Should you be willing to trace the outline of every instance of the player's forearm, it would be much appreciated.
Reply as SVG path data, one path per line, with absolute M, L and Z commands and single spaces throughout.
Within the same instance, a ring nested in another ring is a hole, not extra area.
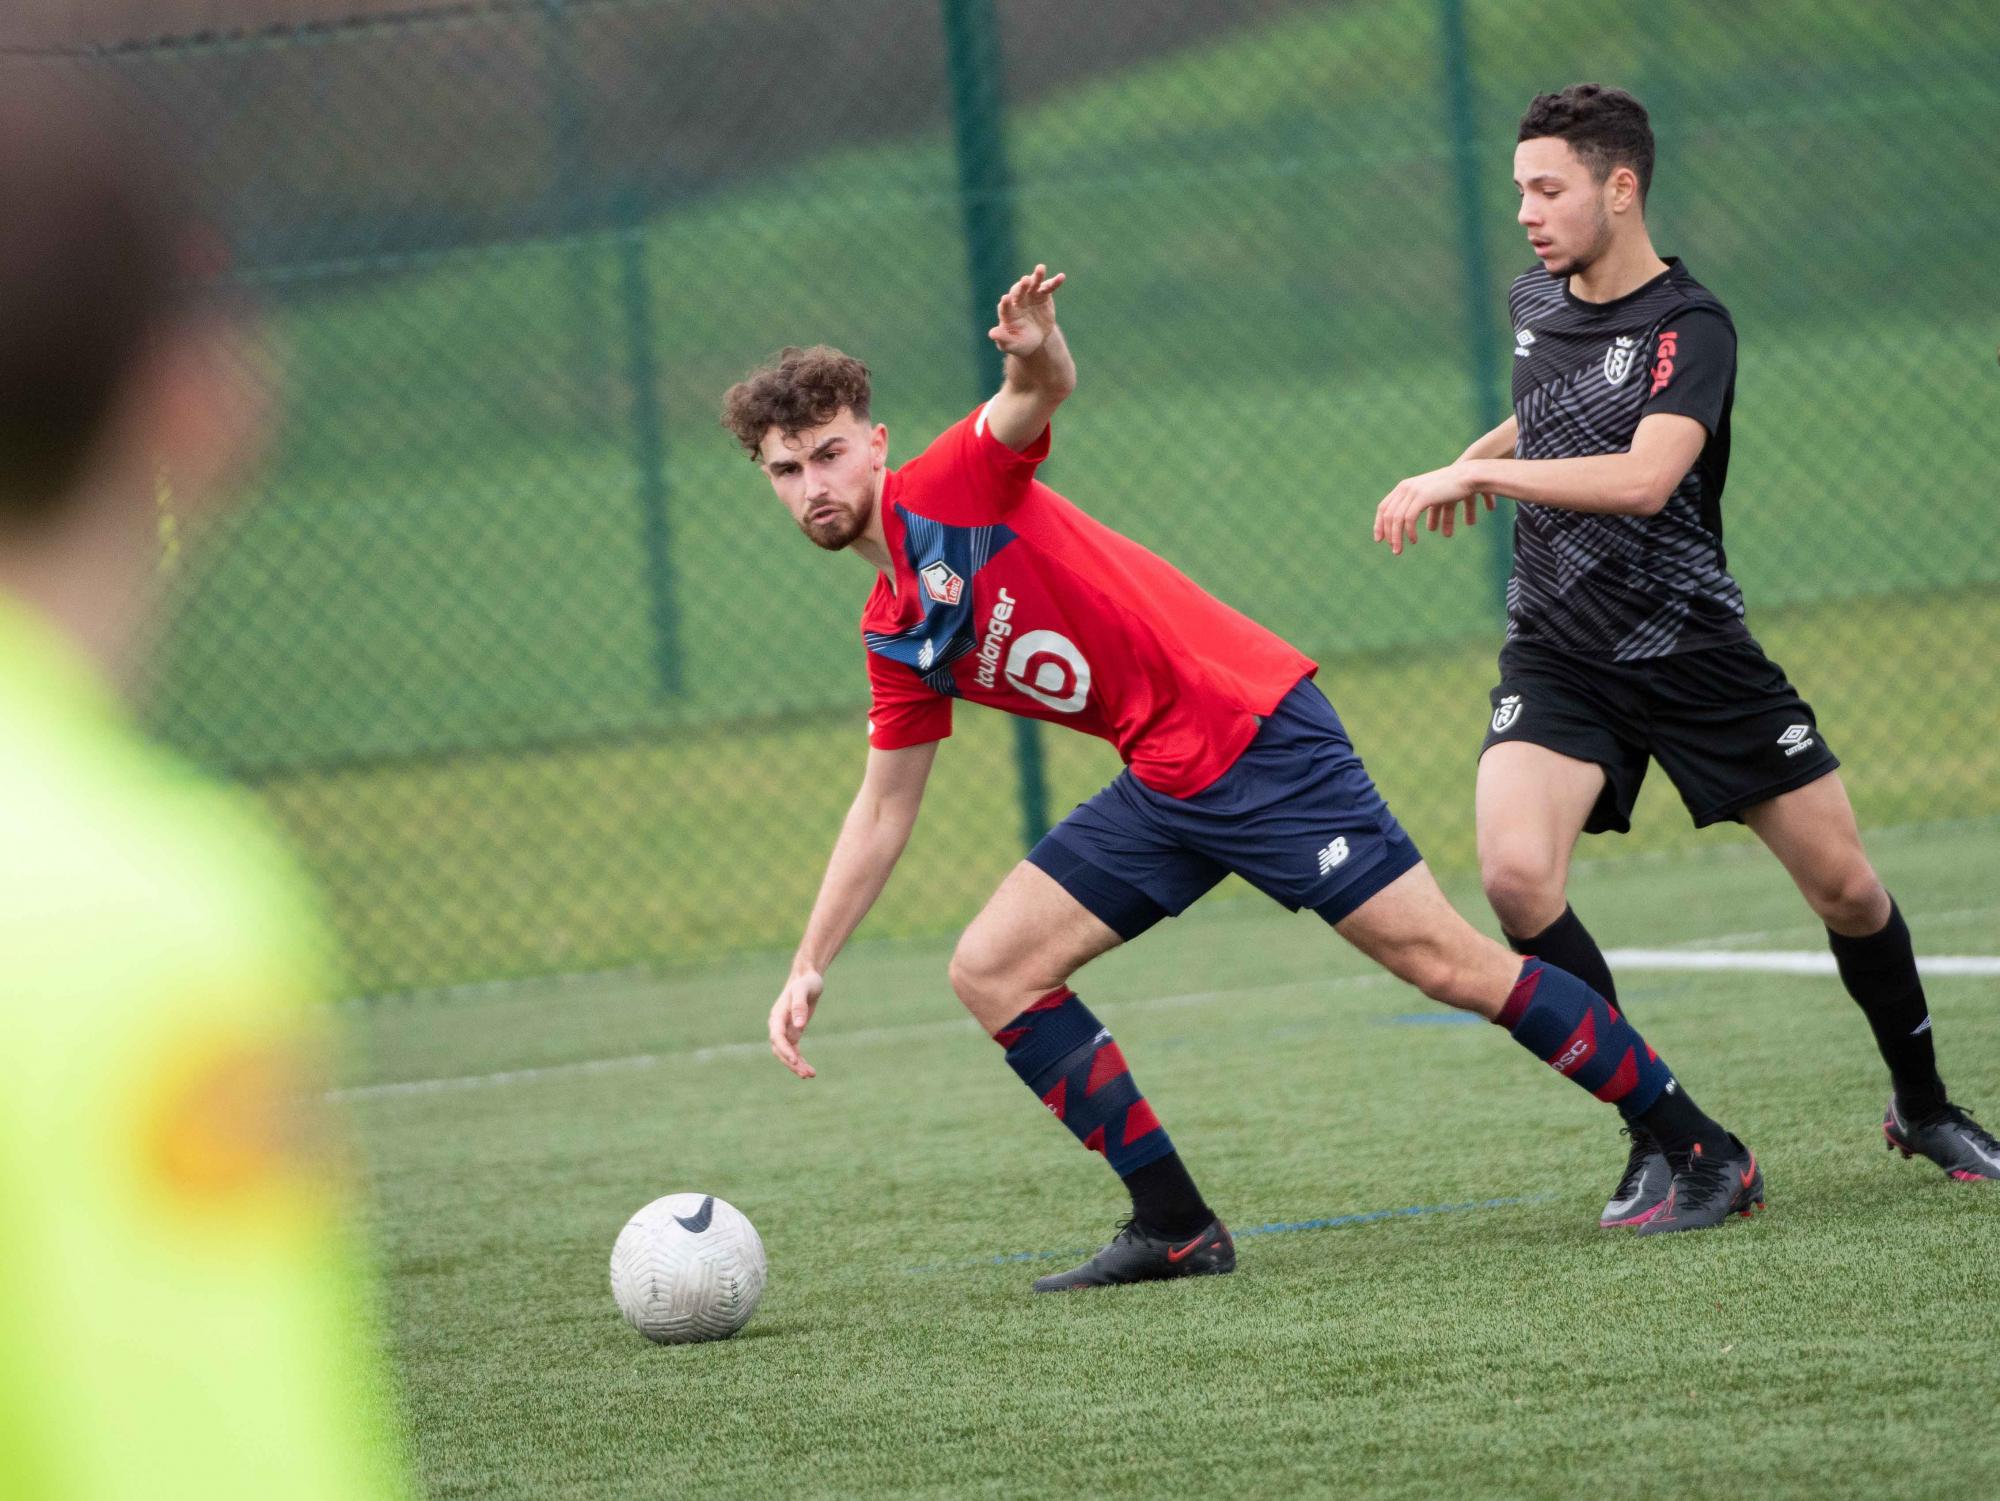
M 1482 458 L 1465 461 L 1472 488 L 1477 492 L 1502 494 L 1520 500 L 1581 512 L 1641 516 L 1658 513 L 1680 476 L 1665 476 L 1641 456 L 1629 453 L 1531 461 L 1511 458 Z
M 864 793 L 850 808 L 833 851 L 803 937 L 794 959 L 793 973 L 807 968 L 824 972 L 880 896 L 910 836 L 918 809 L 875 800 Z
M 1028 356 L 1007 354 L 1004 366 L 1004 385 L 1010 392 L 1039 399 L 1053 407 L 1074 391 L 1077 383 L 1077 369 L 1061 328 L 1053 328 L 1038 347 Z
M 1468 445 L 1459 458 L 1460 462 L 1483 459 L 1512 457 L 1516 449 L 1518 429 L 1515 416 L 1510 415 L 1506 420 Z

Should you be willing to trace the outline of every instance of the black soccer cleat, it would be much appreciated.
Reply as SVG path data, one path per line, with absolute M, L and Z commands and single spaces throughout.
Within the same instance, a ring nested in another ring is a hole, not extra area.
M 2000 1182 L 2000 1142 L 1972 1118 L 1970 1112 L 1949 1103 L 1939 1113 L 1919 1122 L 1904 1118 L 1892 1093 L 1882 1126 L 1888 1149 L 1901 1151 L 1905 1159 L 1922 1154 L 1954 1179 L 1963 1182 Z
M 1638 1236 L 1719 1227 L 1735 1214 L 1748 1216 L 1764 1204 L 1764 1179 L 1753 1153 L 1731 1134 L 1729 1153 L 1708 1157 L 1697 1143 L 1685 1168 L 1674 1173 L 1667 1200 L 1656 1214 L 1635 1229 Z
M 1641 1126 L 1623 1127 L 1632 1144 L 1623 1176 L 1599 1219 L 1601 1228 L 1630 1227 L 1645 1223 L 1660 1211 L 1668 1198 L 1673 1176 L 1669 1160 L 1655 1138 Z
M 1219 1218 L 1190 1239 L 1155 1238 L 1132 1220 L 1124 1221 L 1114 1239 L 1087 1262 L 1071 1270 L 1039 1278 L 1032 1284 L 1035 1292 L 1052 1292 L 1196 1276 L 1228 1274 L 1235 1269 L 1234 1241 Z

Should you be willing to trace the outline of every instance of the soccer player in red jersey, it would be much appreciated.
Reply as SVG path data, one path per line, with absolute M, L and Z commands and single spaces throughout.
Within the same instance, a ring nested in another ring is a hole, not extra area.
M 1231 1271 L 1234 1243 L 1195 1185 L 1114 1041 L 1068 985 L 1086 962 L 1183 910 L 1232 870 L 1290 909 L 1310 908 L 1370 957 L 1435 1000 L 1488 1017 L 1564 1075 L 1683 1150 L 1740 1151 L 1740 1144 L 1698 1108 L 1618 1011 L 1569 973 L 1482 936 L 1455 912 L 1373 785 L 1303 654 L 1035 479 L 1051 443 L 1050 419 L 1077 381 L 1053 302 L 1064 278 L 1038 266 L 1003 295 L 991 337 L 1006 356 L 1002 389 L 898 469 L 888 467 L 888 430 L 871 422 L 867 368 L 833 348 L 789 349 L 727 392 L 723 421 L 762 469 L 799 528 L 821 549 L 858 553 L 878 574 L 861 619 L 872 692 L 869 761 L 768 1028 L 773 1053 L 802 1079 L 815 1076 L 798 1047 L 832 961 L 882 890 L 913 828 L 936 751 L 959 698 L 1079 729 L 1115 744 L 1127 770 L 1048 834 L 1008 876 L 961 938 L 949 969 L 951 987 L 1037 1097 L 1117 1172 L 1132 1195 L 1132 1219 L 1086 1264 L 1035 1283 L 1043 1291 Z

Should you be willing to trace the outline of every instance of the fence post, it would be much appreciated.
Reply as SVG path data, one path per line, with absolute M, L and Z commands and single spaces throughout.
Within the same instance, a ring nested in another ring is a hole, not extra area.
M 1003 133 L 998 27 L 991 0 L 941 0 L 947 45 L 959 190 L 968 262 L 972 343 L 981 400 L 999 389 L 1004 361 L 985 334 L 1000 292 L 1021 272 L 1014 239 L 1012 194 Z M 1030 848 L 1048 831 L 1047 794 L 1038 722 L 1012 716 L 1023 834 Z
M 640 194 L 628 187 L 618 195 L 616 237 L 620 296 L 626 333 L 626 373 L 631 395 L 631 421 L 647 570 L 655 668 L 663 694 L 677 697 L 682 687 L 665 471 L 665 438 L 649 274 L 646 265 L 646 218 Z
M 1478 432 L 1488 432 L 1505 418 L 1494 384 L 1502 355 L 1495 335 L 1505 311 L 1496 304 L 1488 263 L 1477 152 L 1478 109 L 1463 0 L 1439 0 L 1444 89 L 1453 162 L 1464 306 L 1470 355 L 1468 372 L 1474 419 Z M 1497 523 L 1488 530 L 1489 568 L 1496 604 L 1504 616 L 1507 584 L 1512 564 L 1511 513 L 1500 509 L 1489 519 Z

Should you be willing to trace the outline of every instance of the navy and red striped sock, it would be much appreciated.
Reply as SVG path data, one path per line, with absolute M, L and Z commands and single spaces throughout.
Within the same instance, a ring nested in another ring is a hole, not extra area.
M 1571 973 L 1532 957 L 1523 964 L 1520 976 L 1495 1022 L 1537 1057 L 1602 1100 L 1615 1106 L 1628 1123 L 1650 1132 L 1677 1167 L 1684 1165 L 1693 1146 L 1699 1142 L 1710 1155 L 1729 1151 L 1728 1132 L 1699 1109 L 1674 1078 L 1666 1064 L 1612 1004 Z
M 1532 1053 L 1601 1100 L 1615 1105 L 1629 1122 L 1649 1108 L 1672 1080 L 1670 1071 L 1615 1007 L 1574 975 L 1532 957 L 1524 963 L 1515 986 L 1495 1022 Z
M 1214 1218 L 1180 1162 L 1168 1135 L 1134 1080 L 1117 1042 L 1069 988 L 1062 987 L 1037 1001 L 995 1034 L 1012 1069 L 1087 1149 L 1100 1153 L 1132 1192 L 1135 1216 L 1146 1229 L 1170 1236 L 1193 1234 Z

